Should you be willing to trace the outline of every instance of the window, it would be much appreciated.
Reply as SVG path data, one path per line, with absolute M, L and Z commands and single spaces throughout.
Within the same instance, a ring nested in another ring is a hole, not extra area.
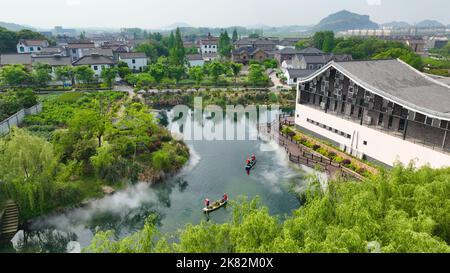
M 429 117 L 427 117 L 426 120 L 426 124 L 428 125 L 432 125 L 433 119 Z
M 98 70 L 98 66 L 93 66 L 93 68 L 96 72 Z
M 132 59 L 132 63 L 135 64 L 136 62 L 136 60 L 134 59 Z
M 41 51 L 41 47 L 37 47 L 37 50 L 40 51 Z
M 406 120 L 404 119 L 400 119 L 399 126 L 398 130 L 400 131 L 404 131 L 405 129 Z
M 393 116 L 389 116 L 388 127 L 389 128 L 391 128 L 393 124 Z
M 76 49 L 72 49 L 72 54 L 76 54 Z
M 34 47 L 30 47 L 29 49 L 30 51 L 34 51 Z
M 25 52 L 25 48 L 22 46 L 19 48 L 20 52 Z
M 367 146 L 368 142 L 367 144 L 367 141 L 363 141 L 363 145 Z
M 383 123 L 384 116 L 381 112 L 379 115 L 378 121 L 378 125 L 380 125 L 380 127 Z
M 447 129 L 448 127 L 448 121 L 441 120 L 440 124 L 440 128 Z

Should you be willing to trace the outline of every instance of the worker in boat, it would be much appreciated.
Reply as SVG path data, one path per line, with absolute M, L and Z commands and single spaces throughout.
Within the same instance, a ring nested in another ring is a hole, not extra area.
M 247 166 L 251 164 L 251 159 L 249 158 L 246 160 L 246 164 Z
M 204 201 L 205 207 L 208 208 L 209 208 L 210 204 L 210 201 L 207 197 Z
M 253 163 L 256 159 L 256 158 L 255 154 L 252 154 L 251 159 Z
M 222 203 L 227 202 L 228 201 L 228 197 L 227 193 L 224 193 L 222 199 Z

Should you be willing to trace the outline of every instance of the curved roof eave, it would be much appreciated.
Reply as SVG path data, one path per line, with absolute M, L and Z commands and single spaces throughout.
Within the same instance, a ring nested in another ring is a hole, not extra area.
M 328 68 L 332 67 L 351 79 L 357 84 L 365 89 L 378 95 L 384 98 L 392 101 L 406 108 L 419 113 L 435 118 L 450 121 L 450 113 L 437 112 L 417 105 L 403 100 L 392 95 L 368 84 L 349 72 L 337 63 L 335 61 L 331 61 L 326 65 L 312 74 L 305 78 L 299 78 L 298 84 L 310 81 L 327 70 Z

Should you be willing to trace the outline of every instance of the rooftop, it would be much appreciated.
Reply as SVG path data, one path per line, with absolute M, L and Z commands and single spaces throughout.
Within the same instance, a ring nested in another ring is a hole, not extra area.
M 0 66 L 7 65 L 18 64 L 27 65 L 31 65 L 32 63 L 32 61 L 31 54 L 1 54 L 0 57 Z
M 142 52 L 129 52 L 125 53 L 119 53 L 119 58 L 122 59 L 132 59 L 147 58 L 146 54 Z
M 188 55 L 186 56 L 187 60 L 191 61 L 202 60 L 203 60 L 203 58 L 201 54 L 190 54 L 192 55 Z
M 55 56 L 35 57 L 32 58 L 33 65 L 36 65 L 37 63 L 48 64 L 51 66 L 71 66 L 71 58 L 69 57 L 60 56 L 55 55 Z
M 328 68 L 333 67 L 348 77 L 362 87 L 372 92 L 412 110 L 432 117 L 450 120 L 450 87 L 416 70 L 412 67 L 400 60 L 372 60 L 368 61 L 363 61 L 331 62 L 310 76 L 301 80 L 301 82 L 308 81 L 327 70 Z
M 96 65 L 111 64 L 109 65 L 115 64 L 115 61 L 111 58 L 105 56 L 94 54 L 90 55 L 84 56 L 79 59 L 73 63 L 74 66 L 81 65 Z

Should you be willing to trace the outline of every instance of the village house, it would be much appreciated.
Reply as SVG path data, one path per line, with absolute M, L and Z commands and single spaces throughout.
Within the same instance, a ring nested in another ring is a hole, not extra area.
M 279 64 L 281 64 L 286 60 L 291 60 L 296 56 L 294 55 L 299 54 L 299 51 L 289 47 L 286 47 L 278 51 L 274 54 L 275 59 L 277 60 Z
M 299 129 L 330 142 L 344 151 L 356 157 L 390 166 L 397 161 L 407 165 L 413 159 L 418 167 L 428 164 L 436 168 L 450 165 L 450 86 L 429 77 L 400 60 L 372 60 L 370 61 L 356 61 L 338 62 L 332 61 L 309 76 L 299 79 L 296 104 L 295 123 Z
M 251 60 L 260 61 L 258 62 L 263 61 L 269 58 L 270 58 L 270 54 L 264 50 L 260 48 L 248 47 L 243 47 L 232 51 L 232 61 L 235 62 L 244 64 L 248 64 Z
M 71 57 L 72 61 L 75 61 L 84 56 L 83 54 L 83 50 L 88 49 L 92 49 L 96 48 L 94 43 L 89 41 L 87 42 L 69 42 L 66 47 L 68 54 Z
M 216 37 L 214 37 L 209 33 L 207 37 L 202 39 L 200 39 L 200 50 L 202 54 L 216 53 L 217 54 L 218 53 L 218 49 L 219 39 Z
M 116 60 L 115 62 L 112 58 L 100 55 L 94 53 L 94 54 L 84 56 L 72 63 L 73 66 L 77 66 L 86 65 L 92 68 L 94 72 L 96 77 L 100 78 L 101 76 L 102 71 L 108 68 L 113 67 L 116 65 Z
M 17 45 L 17 53 L 22 54 L 39 52 L 44 48 L 49 47 L 49 42 L 46 40 L 36 40 L 20 39 Z
M 262 49 L 267 52 L 275 52 L 277 43 L 273 40 L 268 38 L 244 38 L 235 42 L 234 45 L 235 49 L 238 49 L 246 47 L 251 47 L 255 49 L 258 48 Z
M 220 56 L 216 53 L 204 53 L 203 55 L 202 53 L 202 57 L 204 61 L 205 62 L 210 62 L 218 59 L 219 57 Z
M 188 63 L 188 65 L 189 67 L 202 66 L 205 64 L 205 61 L 201 54 L 191 54 L 186 56 Z
M 148 60 L 146 54 L 141 52 L 129 52 L 125 53 L 119 53 L 119 59 L 117 60 L 127 63 L 128 67 L 134 72 L 142 72 L 148 64 Z
M 32 66 L 35 66 L 40 63 L 42 64 L 46 64 L 50 66 L 52 70 L 52 78 L 55 79 L 56 77 L 55 71 L 57 67 L 66 66 L 70 66 L 72 65 L 71 58 L 67 56 L 57 55 L 48 56 L 42 55 L 35 55 L 37 56 L 32 56 Z

